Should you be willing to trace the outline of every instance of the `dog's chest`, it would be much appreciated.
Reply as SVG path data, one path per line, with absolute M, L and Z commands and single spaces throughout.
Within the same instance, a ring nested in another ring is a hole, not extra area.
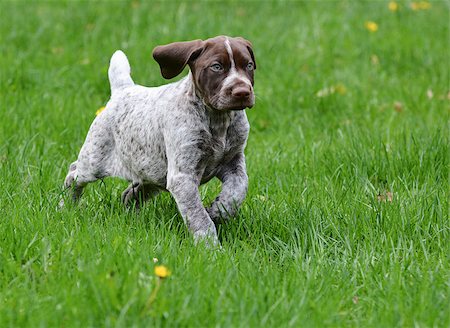
M 211 119 L 209 127 L 210 137 L 209 139 L 211 160 L 215 162 L 216 161 L 221 161 L 226 150 L 228 138 L 228 130 L 231 120 L 227 115 L 225 118 L 216 119 Z
M 204 145 L 203 160 L 205 164 L 205 170 L 203 175 L 203 179 L 208 179 L 215 174 L 220 167 L 220 165 L 228 161 L 232 154 L 231 154 L 234 142 L 233 138 L 230 134 L 230 125 L 232 122 L 232 116 L 227 114 L 219 117 L 211 117 L 208 128 L 208 137 Z

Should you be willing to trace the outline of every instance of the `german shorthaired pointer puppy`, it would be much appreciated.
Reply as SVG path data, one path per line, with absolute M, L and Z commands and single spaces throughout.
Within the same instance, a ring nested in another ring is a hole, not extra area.
M 71 163 L 64 187 L 73 189 L 73 199 L 78 201 L 86 184 L 108 176 L 120 177 L 132 182 L 122 195 L 122 200 L 126 205 L 145 200 L 163 190 L 171 191 L 184 220 L 196 241 L 206 238 L 208 243 L 218 244 L 217 234 L 214 222 L 233 215 L 245 198 L 248 184 L 244 152 L 249 130 L 249 124 L 244 109 L 253 107 L 255 99 L 253 89 L 256 65 L 251 43 L 245 39 L 220 36 L 211 39 L 172 43 L 154 48 L 153 56 L 160 66 L 162 76 L 167 79 L 175 78 L 188 64 L 191 72 L 178 82 L 151 88 L 135 85 L 130 75 L 130 66 L 124 52 L 118 51 L 112 56 L 108 73 L 111 86 L 111 97 L 104 110 L 93 122 L 76 161 Z M 204 209 L 199 192 L 199 185 L 207 182 L 214 177 L 220 178 L 223 189 L 210 207 Z

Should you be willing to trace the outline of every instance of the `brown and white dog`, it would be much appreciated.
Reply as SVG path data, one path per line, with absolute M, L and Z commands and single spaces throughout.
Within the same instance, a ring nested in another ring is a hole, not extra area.
M 76 161 L 71 163 L 64 187 L 73 189 L 73 199 L 78 201 L 85 185 L 96 180 L 109 176 L 120 177 L 132 182 L 122 195 L 122 199 L 125 204 L 135 201 L 145 200 L 163 190 L 169 190 L 177 202 L 180 213 L 196 240 L 206 238 L 214 244 L 218 243 L 214 222 L 232 216 L 245 198 L 248 184 L 244 152 L 249 130 L 249 124 L 244 109 L 252 107 L 255 101 L 253 86 L 256 65 L 251 43 L 245 39 L 221 36 L 210 39 L 181 42 L 155 47 L 153 57 L 159 64 L 163 78 L 171 79 L 180 74 L 187 64 L 190 68 L 190 73 L 178 82 L 151 88 L 135 85 L 130 75 L 130 67 L 124 52 L 118 51 L 112 56 L 108 74 L 111 86 L 111 97 L 105 109 L 93 122 Z M 205 209 L 200 198 L 198 187 L 215 176 L 222 181 L 222 190 L 211 206 Z

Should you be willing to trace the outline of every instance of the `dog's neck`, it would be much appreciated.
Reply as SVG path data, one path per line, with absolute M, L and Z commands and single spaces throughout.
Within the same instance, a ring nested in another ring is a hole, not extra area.
M 200 115 L 204 117 L 209 124 L 209 128 L 212 135 L 218 137 L 225 136 L 229 126 L 230 126 L 232 120 L 235 116 L 237 112 L 230 110 L 220 110 L 214 109 L 210 107 L 204 102 L 203 97 L 201 93 L 196 86 L 193 75 L 190 71 L 187 76 L 179 81 L 184 87 L 189 100 L 199 112 Z

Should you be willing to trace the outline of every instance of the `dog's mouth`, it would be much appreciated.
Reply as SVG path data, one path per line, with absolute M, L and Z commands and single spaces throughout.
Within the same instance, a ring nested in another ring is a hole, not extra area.
M 228 108 L 224 108 L 224 110 L 229 110 L 236 111 L 243 110 L 248 108 L 249 109 L 253 107 L 253 105 L 236 105 L 238 106 L 233 106 Z
M 216 109 L 219 110 L 243 110 L 247 108 L 252 108 L 254 105 L 254 97 L 255 96 L 251 95 L 250 96 L 243 99 L 236 99 L 230 98 L 226 99 L 220 98 L 215 102 L 211 101 L 211 107 Z

